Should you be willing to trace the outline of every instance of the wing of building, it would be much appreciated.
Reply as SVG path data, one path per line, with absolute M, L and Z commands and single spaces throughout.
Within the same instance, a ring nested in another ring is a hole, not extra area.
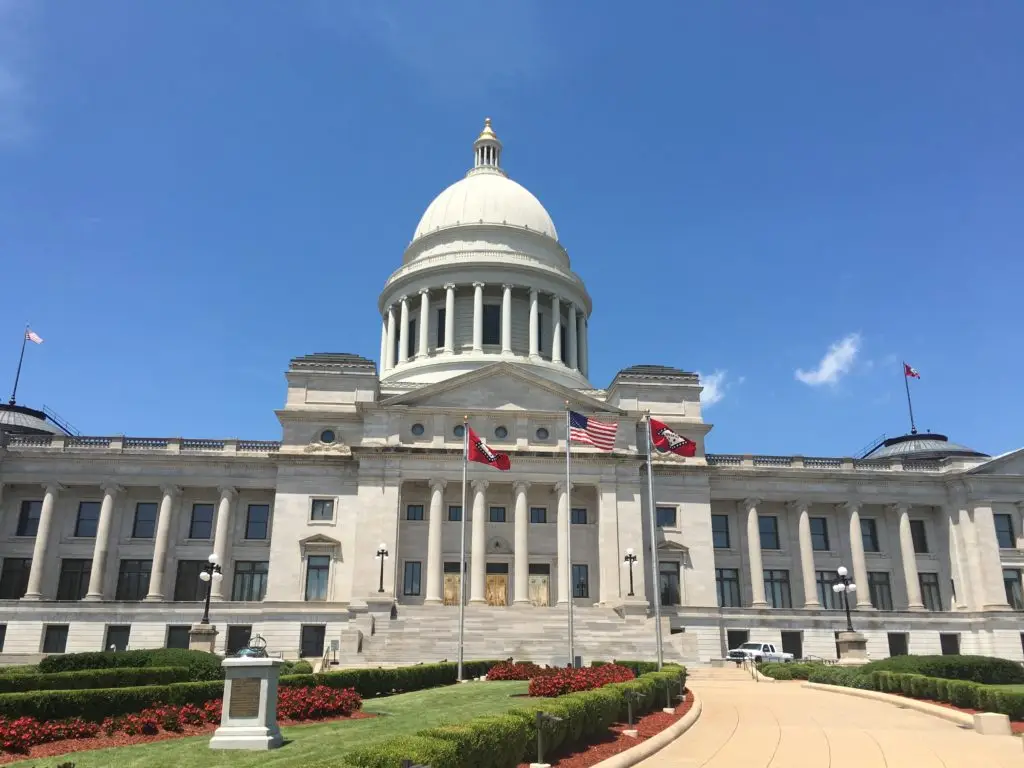
M 467 515 L 466 658 L 521 657 L 540 662 L 566 662 L 567 602 L 575 605 L 574 649 L 584 660 L 655 657 L 654 599 L 661 601 L 665 658 L 706 662 L 747 639 L 775 643 L 798 656 L 836 658 L 835 632 L 846 625 L 832 587 L 841 564 L 857 584 L 855 618 L 873 656 L 961 651 L 1022 659 L 1024 450 L 994 458 L 928 433 L 889 438 L 863 458 L 707 454 L 697 375 L 661 365 L 632 365 L 601 385 L 589 381 L 591 299 L 542 203 L 501 168 L 502 145 L 488 123 L 473 146 L 474 166 L 429 205 L 377 303 L 382 325 L 379 363 L 351 353 L 318 353 L 294 358 L 288 368 L 281 441 L 75 436 L 30 407 L 0 407 L 0 638 L 2 661 L 58 652 L 187 645 L 207 591 L 200 577 L 211 552 L 218 556 L 224 579 L 210 582 L 217 652 L 233 652 L 257 632 L 288 658 L 334 656 L 342 664 L 413 662 L 456 657 L 462 518 Z M 696 456 L 654 455 L 655 527 L 649 525 L 642 417 L 646 411 L 697 445 Z M 619 425 L 613 452 L 575 446 L 571 492 L 565 484 L 565 405 L 586 417 Z M 491 448 L 511 456 L 510 472 L 472 463 L 463 500 L 463 423 L 465 418 Z

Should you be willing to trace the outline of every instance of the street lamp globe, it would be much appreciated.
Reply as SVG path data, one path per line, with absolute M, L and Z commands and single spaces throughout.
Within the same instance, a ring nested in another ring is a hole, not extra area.
M 833 585 L 832 589 L 837 594 L 842 592 L 845 590 L 845 586 L 841 582 Z
M 202 571 L 199 575 L 200 580 L 204 582 L 209 582 L 211 578 L 210 573 L 206 571 Z
M 629 555 L 633 555 L 634 553 L 634 549 L 630 547 L 626 549 L 626 554 Z
M 219 559 L 216 553 L 211 553 L 208 557 L 208 562 L 212 564 L 217 564 Z
M 844 566 L 840 566 L 837 570 L 837 574 L 841 577 L 846 577 L 848 573 L 848 569 Z
M 219 583 L 223 578 L 223 574 L 219 571 L 215 571 L 212 576 L 214 582 Z
M 851 593 L 856 591 L 857 590 L 857 586 L 855 583 L 852 583 L 848 584 L 847 589 Z

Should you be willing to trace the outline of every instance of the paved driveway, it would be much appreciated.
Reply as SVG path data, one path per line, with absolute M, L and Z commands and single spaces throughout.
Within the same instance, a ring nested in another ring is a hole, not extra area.
M 941 719 L 884 703 L 834 693 L 804 689 L 799 682 L 754 682 L 737 670 L 694 670 L 689 683 L 702 699 L 703 713 L 694 727 L 668 747 L 638 765 L 647 768 L 871 768 L 1024 768 L 1024 741 L 1019 737 L 982 736 Z

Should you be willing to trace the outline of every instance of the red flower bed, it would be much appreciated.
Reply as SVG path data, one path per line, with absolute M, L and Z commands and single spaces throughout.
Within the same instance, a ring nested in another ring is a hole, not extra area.
M 284 688 L 279 691 L 278 702 L 278 716 L 284 719 L 297 720 L 317 720 L 340 715 L 348 715 L 361 708 L 362 702 L 361 698 L 354 689 L 335 689 L 321 685 L 311 688 Z
M 595 689 L 611 683 L 622 682 L 635 679 L 633 671 L 625 667 L 613 664 L 608 664 L 597 667 L 586 667 L 577 669 L 565 668 L 554 670 L 549 674 L 531 679 L 529 686 L 529 695 L 533 697 L 556 697 L 567 693 Z
M 531 662 L 520 662 L 516 663 L 506 662 L 501 662 L 490 669 L 485 678 L 490 681 L 517 681 L 530 680 L 536 677 L 556 672 L 556 669 L 548 668 L 543 668 Z

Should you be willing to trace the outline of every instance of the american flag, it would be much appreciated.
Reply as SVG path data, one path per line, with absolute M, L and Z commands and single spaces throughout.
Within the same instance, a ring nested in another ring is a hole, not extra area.
M 605 451 L 611 451 L 614 446 L 618 423 L 605 423 L 590 419 L 578 413 L 569 411 L 569 433 L 570 441 L 589 444 Z
M 25 335 L 25 340 L 33 342 L 37 344 L 42 344 L 43 340 L 40 336 L 30 329 L 26 328 Z

